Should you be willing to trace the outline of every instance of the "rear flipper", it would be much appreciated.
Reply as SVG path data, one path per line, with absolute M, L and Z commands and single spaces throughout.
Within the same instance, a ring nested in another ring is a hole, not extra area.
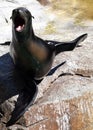
M 32 105 L 35 98 L 37 94 L 37 87 L 35 82 L 33 81 L 28 81 L 27 84 L 27 89 L 26 87 L 23 91 L 23 93 L 19 94 L 19 96 L 15 105 L 15 108 L 11 115 L 11 119 L 8 121 L 6 125 L 7 127 L 13 125 L 25 112 L 29 107 L 30 106 Z
M 68 51 L 72 51 L 79 43 L 84 41 L 87 37 L 87 34 L 84 34 L 80 36 L 74 40 L 70 42 L 64 42 L 52 41 L 48 41 L 46 40 L 47 43 L 51 45 L 54 45 L 55 47 L 56 55 L 61 52 Z

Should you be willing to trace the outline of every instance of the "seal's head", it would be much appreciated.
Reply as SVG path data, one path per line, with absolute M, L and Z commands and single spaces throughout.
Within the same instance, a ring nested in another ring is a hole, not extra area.
M 23 36 L 23 39 L 27 37 L 29 33 L 30 35 L 32 28 L 32 18 L 33 16 L 31 14 L 26 8 L 20 7 L 21 8 L 17 8 L 12 11 L 12 18 L 11 16 L 13 25 L 12 29 L 13 27 L 13 32 L 15 35 L 16 37 L 17 35 L 17 39 L 20 39 L 21 37 L 21 41 Z

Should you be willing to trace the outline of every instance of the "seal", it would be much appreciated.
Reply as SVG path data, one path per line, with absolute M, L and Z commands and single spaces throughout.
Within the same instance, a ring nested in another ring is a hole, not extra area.
M 60 53 L 61 52 L 68 51 L 72 51 L 80 42 L 84 41 L 87 36 L 87 34 L 84 34 L 80 36 L 74 40 L 70 42 L 61 42 L 49 40 L 44 40 L 35 35 L 32 25 L 32 19 L 33 17 L 30 12 L 26 8 L 22 7 L 18 8 L 17 8 L 12 11 L 12 18 L 11 16 L 12 22 L 12 41 L 10 45 L 10 54 L 16 67 L 20 72 L 22 75 L 23 79 L 27 82 L 27 86 L 24 90 L 23 94 L 19 97 L 19 101 L 16 103 L 14 111 L 12 112 L 11 119 L 8 121 L 7 126 L 9 126 L 15 123 L 24 113 L 32 103 L 36 96 L 37 90 L 37 81 L 41 81 L 45 75 L 46 76 L 48 74 L 52 66 L 53 61 L 56 55 Z M 32 93 L 32 98 L 31 96 Z M 20 104 L 21 102 L 21 106 Z

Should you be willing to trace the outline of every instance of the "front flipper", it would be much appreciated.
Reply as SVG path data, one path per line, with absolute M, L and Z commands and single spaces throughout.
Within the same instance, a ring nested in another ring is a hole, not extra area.
M 11 41 L 7 41 L 3 43 L 0 43 L 0 45 L 4 45 L 4 46 L 12 44 L 11 43 Z
M 87 37 L 87 34 L 84 34 L 78 37 L 74 40 L 69 42 L 63 42 L 53 41 L 49 40 L 51 41 L 47 40 L 46 39 L 47 44 L 49 44 L 51 46 L 55 46 L 55 49 L 56 55 L 61 52 L 68 51 L 72 51 L 79 43 L 84 41 Z
M 30 106 L 32 105 L 37 94 L 38 89 L 37 88 L 36 83 L 34 81 L 30 81 L 28 80 L 27 84 L 27 88 L 24 89 L 22 93 L 20 93 L 16 103 L 15 106 L 15 108 L 11 115 L 11 119 L 8 121 L 6 125 L 7 127 L 13 125 L 25 112 L 29 107 Z

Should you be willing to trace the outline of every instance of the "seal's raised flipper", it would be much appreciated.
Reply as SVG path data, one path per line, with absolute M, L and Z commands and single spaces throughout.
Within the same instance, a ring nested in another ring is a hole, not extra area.
M 79 43 L 84 41 L 87 37 L 87 34 L 84 34 L 80 36 L 74 40 L 69 42 L 62 42 L 54 41 L 50 41 L 46 40 L 46 42 L 52 46 L 54 45 L 55 47 L 56 55 L 61 52 L 68 51 L 72 51 Z
M 23 93 L 19 94 L 19 96 L 15 105 L 15 108 L 11 115 L 11 119 L 8 121 L 6 125 L 7 127 L 13 125 L 25 112 L 29 107 L 30 106 L 32 105 L 37 94 L 37 87 L 35 82 L 33 81 L 28 81 L 27 84 L 27 88 L 23 90 Z

